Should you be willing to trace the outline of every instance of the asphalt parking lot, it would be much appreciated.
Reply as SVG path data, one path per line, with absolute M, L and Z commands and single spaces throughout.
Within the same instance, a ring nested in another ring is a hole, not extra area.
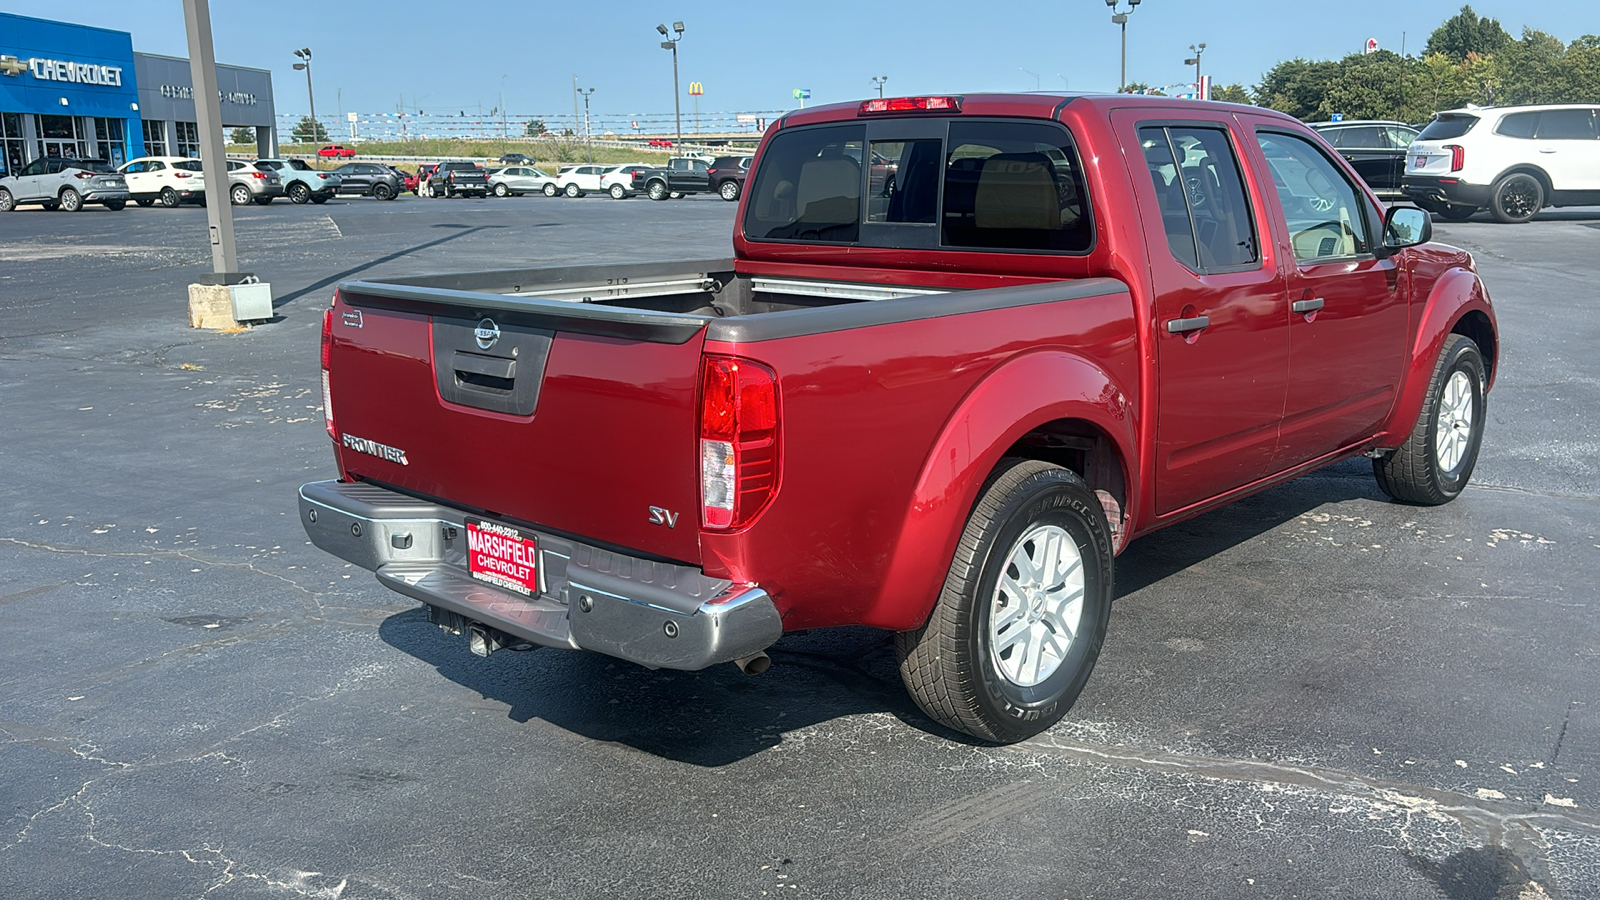
M 1600 353 L 1600 210 L 1548 211 L 1529 226 L 1436 223 L 1437 238 L 1474 250 L 1499 311 L 1504 353 L 1475 482 L 1455 504 L 1427 510 L 1385 502 L 1363 461 L 1340 464 L 1135 543 L 1121 558 L 1110 635 L 1090 686 L 1066 721 L 1039 738 L 1006 749 L 977 745 L 932 726 L 902 692 L 888 635 L 864 629 L 787 636 L 767 674 L 651 672 L 602 657 L 549 651 L 474 658 L 403 598 L 307 544 L 294 508 L 298 484 L 335 475 L 318 403 L 319 314 L 339 279 L 457 269 L 729 255 L 734 205 L 717 200 L 417 200 L 236 209 L 241 261 L 274 286 L 278 320 L 236 335 L 186 329 L 184 286 L 210 267 L 201 208 L 0 215 L 0 882 L 3 898 L 214 897 L 433 898 L 567 897 L 1512 898 L 1600 898 Z

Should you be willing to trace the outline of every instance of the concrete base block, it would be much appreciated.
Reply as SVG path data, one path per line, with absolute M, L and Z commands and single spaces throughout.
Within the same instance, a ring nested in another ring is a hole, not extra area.
M 191 328 L 234 329 L 240 327 L 234 318 L 232 297 L 229 287 L 224 285 L 212 285 L 192 284 L 188 286 L 189 298 L 189 324 Z

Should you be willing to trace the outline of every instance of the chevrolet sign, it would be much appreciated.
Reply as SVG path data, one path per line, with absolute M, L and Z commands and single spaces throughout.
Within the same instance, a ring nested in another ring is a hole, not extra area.
M 0 56 L 0 73 L 16 78 L 26 71 L 39 80 L 118 87 L 122 86 L 122 67 L 80 63 L 53 59 L 34 58 L 24 61 L 12 56 Z

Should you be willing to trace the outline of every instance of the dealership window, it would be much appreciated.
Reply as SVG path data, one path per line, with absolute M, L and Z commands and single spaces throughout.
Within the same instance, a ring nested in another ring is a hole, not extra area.
M 37 115 L 35 123 L 39 156 L 61 157 L 74 159 L 88 156 L 85 138 L 86 134 L 82 127 L 81 119 L 71 116 L 49 115 Z
M 145 120 L 142 124 L 146 156 L 164 156 L 169 155 L 167 145 L 164 121 L 156 120 Z
M 98 157 L 108 160 L 113 166 L 119 166 L 128 159 L 123 121 L 119 119 L 95 118 L 94 123 Z
M 176 148 L 175 155 L 193 158 L 200 157 L 200 144 L 197 125 L 191 122 L 175 122 L 176 138 Z
M 22 115 L 14 113 L 0 113 L 0 174 L 6 174 L 18 171 L 26 162 Z

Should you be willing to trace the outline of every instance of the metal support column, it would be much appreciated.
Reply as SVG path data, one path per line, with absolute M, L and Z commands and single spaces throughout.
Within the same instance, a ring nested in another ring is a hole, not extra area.
M 189 50 L 191 72 L 201 151 L 202 172 L 207 186 L 207 215 L 214 272 L 228 284 L 227 278 L 238 274 L 238 263 L 229 193 L 230 182 L 226 166 L 225 146 L 220 113 L 220 101 L 208 0 L 183 0 Z

